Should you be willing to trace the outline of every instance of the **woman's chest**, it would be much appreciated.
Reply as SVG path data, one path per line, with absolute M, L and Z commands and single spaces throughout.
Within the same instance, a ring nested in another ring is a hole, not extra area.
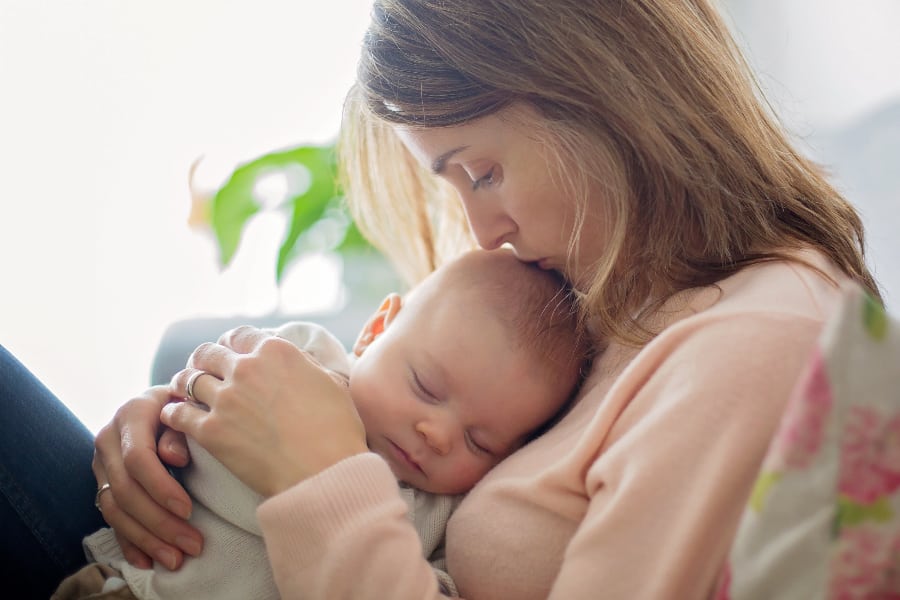
M 469 495 L 451 519 L 447 534 L 448 567 L 463 597 L 475 600 L 486 598 L 546 598 L 559 570 L 565 550 L 584 517 L 591 499 L 586 483 L 587 469 L 596 459 L 612 421 L 605 416 L 601 406 L 610 384 L 604 377 L 599 379 L 564 418 L 546 433 L 496 467 Z

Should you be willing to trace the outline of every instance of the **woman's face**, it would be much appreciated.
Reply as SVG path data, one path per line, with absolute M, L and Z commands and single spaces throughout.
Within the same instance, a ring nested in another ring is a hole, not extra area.
M 535 127 L 529 128 L 527 124 L 541 118 L 533 109 L 521 105 L 512 107 L 469 123 L 451 127 L 423 128 L 396 127 L 395 131 L 405 146 L 422 166 L 450 183 L 456 190 L 463 205 L 472 232 L 481 248 L 491 250 L 508 243 L 521 261 L 537 263 L 541 268 L 560 270 L 578 289 L 586 289 L 593 277 L 593 267 L 606 247 L 606 210 L 603 202 L 591 194 L 580 239 L 571 262 L 567 262 L 569 243 L 576 226 L 576 200 L 559 187 L 559 177 L 552 177 L 553 160 L 549 160 L 546 145 L 534 135 Z

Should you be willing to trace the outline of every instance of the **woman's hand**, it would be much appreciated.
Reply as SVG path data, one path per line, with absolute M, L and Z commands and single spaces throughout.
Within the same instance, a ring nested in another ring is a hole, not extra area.
M 95 439 L 95 450 L 92 468 L 99 487 L 109 482 L 110 488 L 99 496 L 99 503 L 104 519 L 113 529 L 127 561 L 139 568 L 150 568 L 154 560 L 173 570 L 181 566 L 185 553 L 195 556 L 201 552 L 203 540 L 200 532 L 186 522 L 191 512 L 191 499 L 180 484 L 170 474 L 159 458 L 174 466 L 185 466 L 189 459 L 183 436 L 167 429 L 156 441 L 161 428 L 160 410 L 169 400 L 168 387 L 158 386 L 127 402 L 118 410 L 112 422 L 102 428 Z
M 189 368 L 174 375 L 170 389 L 172 396 L 187 397 L 187 381 L 199 369 L 205 374 L 194 379 L 192 389 L 194 402 L 172 402 L 163 408 L 161 421 L 174 429 L 190 435 L 247 485 L 265 497 L 281 492 L 343 459 L 367 450 L 364 430 L 346 387 L 320 367 L 313 359 L 286 340 L 255 328 L 241 327 L 223 335 L 217 344 L 206 344 L 195 350 L 188 362 Z

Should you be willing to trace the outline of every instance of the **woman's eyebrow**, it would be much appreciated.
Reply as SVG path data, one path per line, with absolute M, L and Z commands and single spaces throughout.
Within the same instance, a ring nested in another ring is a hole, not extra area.
M 444 153 L 437 157 L 433 162 L 431 168 L 433 174 L 441 174 L 445 168 L 447 160 L 456 154 L 468 148 L 470 146 L 460 146 Z

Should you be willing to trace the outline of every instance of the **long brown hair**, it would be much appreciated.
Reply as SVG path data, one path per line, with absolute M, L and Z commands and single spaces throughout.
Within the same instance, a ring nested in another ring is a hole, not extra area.
M 642 318 L 680 290 L 714 283 L 753 263 L 789 258 L 792 249 L 814 247 L 828 256 L 848 275 L 879 297 L 878 288 L 864 261 L 864 231 L 858 214 L 827 180 L 821 168 L 797 152 L 772 113 L 721 17 L 706 0 L 553 0 L 376 0 L 358 68 L 358 80 L 348 95 L 341 141 L 342 174 L 352 210 L 364 232 L 414 281 L 471 242 L 460 206 L 449 187 L 419 167 L 394 135 L 392 126 L 442 127 L 465 123 L 521 103 L 535 107 L 542 117 L 535 130 L 553 149 L 553 171 L 584 212 L 599 188 L 612 216 L 606 236 L 611 240 L 584 298 L 583 309 L 603 334 L 638 344 L 652 335 L 641 326 Z M 570 250 L 579 238 L 596 232 L 576 230 Z

